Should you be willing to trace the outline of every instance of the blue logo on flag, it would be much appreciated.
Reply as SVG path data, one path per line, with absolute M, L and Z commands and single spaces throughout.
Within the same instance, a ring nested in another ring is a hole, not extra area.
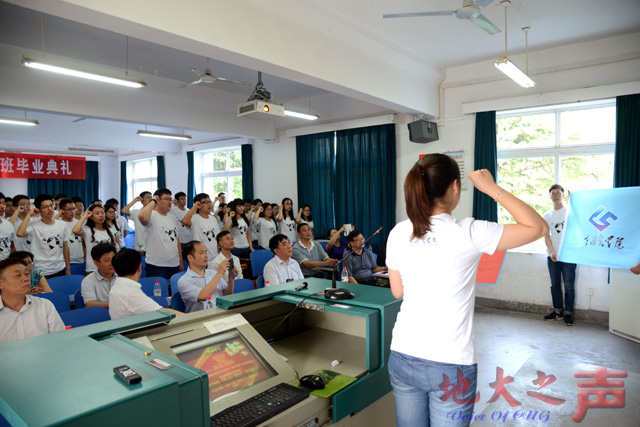
M 611 225 L 613 225 L 607 220 L 612 219 L 614 222 L 618 220 L 618 218 L 613 212 L 609 211 L 606 207 L 601 205 L 591 214 L 589 218 L 589 222 L 597 229 L 601 232 L 603 231 Z M 596 221 L 596 219 L 604 210 L 608 210 L 599 218 L 599 222 Z

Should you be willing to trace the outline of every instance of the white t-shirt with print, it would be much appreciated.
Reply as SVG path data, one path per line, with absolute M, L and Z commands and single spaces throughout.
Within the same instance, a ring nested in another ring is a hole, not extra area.
M 14 244 L 16 251 L 24 251 L 31 252 L 31 240 L 28 236 L 24 237 L 18 237 L 17 234 L 15 239 Z M 15 221 L 14 227 L 14 231 L 17 232 L 18 228 L 19 228 L 23 221 L 18 215 Z M 40 221 L 40 219 L 31 217 L 29 221 Z
M 190 229 L 181 222 L 186 215 L 189 211 L 188 209 L 182 210 L 176 206 L 173 206 L 170 211 L 176 218 L 178 222 L 178 234 L 181 244 L 186 244 L 192 240 L 192 233 Z
M 135 250 L 145 250 L 146 246 L 146 229 L 140 222 L 138 216 L 141 210 L 137 209 L 135 210 L 130 210 L 130 214 L 131 218 L 134 222 L 135 234 Z
M 114 238 L 115 242 L 116 251 L 122 250 L 122 246 L 120 244 L 120 240 L 122 237 L 122 233 L 120 230 L 116 229 L 116 225 L 110 225 L 109 227 L 110 231 Z
M 247 236 L 248 226 L 246 222 L 243 218 L 238 218 L 238 224 L 237 228 L 232 225 L 229 230 L 234 240 L 234 247 L 241 249 L 249 247 L 248 237 Z
M 124 237 L 125 231 L 128 230 L 129 226 L 127 219 L 123 216 L 118 215 L 116 218 L 116 222 L 120 230 L 119 241 L 120 239 L 120 249 L 125 248 L 125 244 Z
M 31 221 L 27 227 L 27 237 L 31 242 L 31 252 L 34 257 L 34 270 L 40 270 L 46 275 L 57 273 L 65 268 L 65 262 L 63 250 L 63 244 L 68 238 L 68 233 L 67 228 L 64 224 L 57 221 L 50 225 L 45 223 L 41 221 Z
M 476 363 L 473 323 L 475 292 L 475 281 L 478 264 L 483 253 L 493 254 L 503 234 L 503 226 L 495 223 L 468 218 L 459 222 L 449 214 L 431 216 L 432 230 L 421 239 L 411 238 L 413 229 L 410 220 L 402 221 L 393 228 L 388 239 L 386 264 L 389 268 L 400 272 L 404 291 L 403 301 L 393 331 L 391 349 L 415 357 L 444 363 L 468 365 Z
M 91 249 L 100 243 L 105 242 L 110 244 L 114 243 L 109 235 L 106 230 L 100 230 L 94 229 L 93 237 L 91 228 L 86 225 L 83 225 L 82 229 L 84 233 L 83 238 L 85 243 L 86 251 L 86 272 L 92 272 L 97 270 L 96 266 L 91 255 Z
M 0 228 L 0 261 L 7 259 L 10 254 L 11 250 L 11 243 L 15 241 L 15 230 L 13 225 L 6 219 L 1 219 Z
M 68 237 L 67 242 L 69 249 L 70 259 L 70 263 L 73 264 L 84 263 L 85 259 L 82 240 L 82 237 L 76 235 L 72 233 L 72 229 L 78 221 L 78 219 L 74 218 L 69 222 L 64 221 L 61 219 L 57 220 L 62 223 L 66 226 L 68 233 Z
M 146 227 L 146 263 L 154 266 L 165 267 L 174 267 L 179 266 L 180 261 L 177 243 L 179 238 L 177 232 L 178 226 L 176 216 L 171 214 L 163 215 L 154 210 L 151 213 L 150 223 Z
M 211 260 L 218 254 L 218 247 L 216 237 L 220 231 L 217 220 L 214 216 L 210 215 L 206 218 L 204 218 L 198 214 L 194 214 L 191 219 L 192 224 L 191 227 L 191 236 L 190 240 L 197 240 L 204 244 L 207 249 L 208 259 Z
M 546 212 L 543 216 L 543 218 L 547 223 L 549 227 L 552 246 L 556 254 L 559 254 L 564 235 L 567 215 L 568 211 L 565 205 L 561 209 L 557 210 L 552 209 Z M 550 258 L 551 254 L 547 247 L 547 254 Z
M 256 221 L 252 221 L 256 224 L 256 228 L 259 230 L 258 241 L 258 245 L 263 248 L 269 249 L 269 242 L 271 238 L 277 234 L 277 228 L 276 224 L 274 220 L 267 220 L 264 218 L 260 218 Z
M 296 221 L 286 216 L 279 224 L 280 233 L 286 235 L 289 239 L 291 243 L 297 242 L 298 238 L 297 233 L 297 225 Z

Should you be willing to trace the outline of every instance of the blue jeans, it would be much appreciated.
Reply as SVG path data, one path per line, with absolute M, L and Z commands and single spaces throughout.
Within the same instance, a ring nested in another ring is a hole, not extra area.
M 549 256 L 547 259 L 551 282 L 551 290 L 553 306 L 555 311 L 559 312 L 563 312 L 562 281 L 564 281 L 564 314 L 573 314 L 574 310 L 575 292 L 575 276 L 576 264 L 558 261 L 554 263 Z
M 389 362 L 389 373 L 395 401 L 397 427 L 434 426 L 432 427 L 449 426 L 461 427 L 470 425 L 477 385 L 477 364 L 471 365 L 457 365 L 430 361 L 391 351 Z M 456 392 L 450 393 L 455 388 Z
M 146 277 L 162 277 L 170 281 L 171 276 L 179 272 L 179 266 L 171 267 L 155 266 L 147 263 L 145 266 Z M 176 290 L 172 290 L 175 292 Z

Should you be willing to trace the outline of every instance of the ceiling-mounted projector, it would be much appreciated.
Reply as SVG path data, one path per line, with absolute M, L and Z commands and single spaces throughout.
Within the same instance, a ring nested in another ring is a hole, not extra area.
M 238 111 L 237 116 L 239 117 L 251 114 L 261 114 L 278 117 L 285 117 L 285 110 L 283 106 L 278 104 L 271 101 L 259 100 L 256 99 L 242 103 L 238 105 Z

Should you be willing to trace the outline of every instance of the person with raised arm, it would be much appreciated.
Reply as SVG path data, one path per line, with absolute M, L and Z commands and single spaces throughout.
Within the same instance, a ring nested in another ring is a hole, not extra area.
M 182 220 L 182 224 L 190 229 L 191 235 L 190 241 L 192 240 L 200 242 L 206 247 L 209 259 L 215 258 L 218 253 L 218 247 L 216 237 L 220 231 L 217 220 L 211 213 L 213 205 L 209 195 L 205 193 L 200 193 L 194 197 L 194 205 L 186 214 Z
M 252 243 L 251 233 L 249 227 L 249 220 L 244 213 L 244 201 L 241 199 L 237 199 L 229 204 L 230 212 L 222 230 L 230 232 L 234 239 L 234 248 L 231 252 L 238 257 L 245 255 L 248 257 L 254 250 Z
M 103 207 L 98 205 L 91 205 L 78 222 L 74 226 L 72 230 L 73 234 L 83 237 L 86 250 L 86 271 L 85 276 L 97 270 L 91 254 L 93 247 L 100 243 L 105 242 L 115 246 L 117 241 L 106 223 L 106 215 Z
M 144 226 L 139 222 L 139 213 L 152 201 L 152 194 L 148 191 L 143 191 L 121 210 L 122 214 L 127 215 L 134 221 L 135 235 L 135 250 L 142 252 L 144 252 L 146 247 L 146 231 Z M 142 209 L 131 209 L 137 202 L 141 202 L 142 206 Z
M 458 221 L 452 214 L 461 197 L 460 171 L 456 162 L 449 156 L 442 154 L 430 154 L 420 159 L 410 170 L 404 182 L 407 219 L 397 224 L 388 237 L 386 262 L 389 269 L 391 292 L 397 299 L 403 299 L 393 330 L 388 367 L 396 406 L 396 423 L 398 427 L 432 424 L 444 425 L 448 423 L 446 415 L 455 412 L 459 420 L 456 426 L 469 425 L 476 397 L 477 381 L 477 362 L 474 342 L 473 323 L 476 273 L 482 254 L 518 247 L 538 239 L 548 232 L 548 225 L 535 210 L 496 184 L 490 172 L 484 169 L 471 172 L 468 177 L 476 188 L 502 205 L 515 218 L 516 224 L 505 225 L 469 218 Z M 443 378 L 447 378 L 453 390 L 457 390 L 456 399 L 443 399 L 445 392 L 441 387 Z
M 269 240 L 277 234 L 277 225 L 273 215 L 273 204 L 266 203 L 256 210 L 252 219 L 252 223 L 259 232 L 258 237 L 258 245 L 260 249 L 269 249 Z
M 280 232 L 288 237 L 289 241 L 293 243 L 297 242 L 298 237 L 296 231 L 297 223 L 293 213 L 293 201 L 289 198 L 284 198 L 280 206 L 278 215 L 276 219 Z

